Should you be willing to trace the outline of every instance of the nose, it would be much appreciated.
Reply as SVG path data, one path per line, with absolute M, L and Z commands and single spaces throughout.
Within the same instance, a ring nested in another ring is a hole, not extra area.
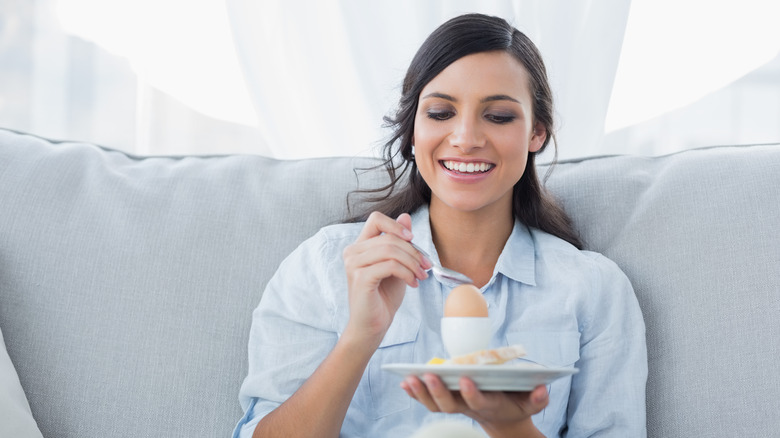
M 481 129 L 480 124 L 478 119 L 471 117 L 459 117 L 456 121 L 453 131 L 450 136 L 450 144 L 455 147 L 461 149 L 462 152 L 467 154 L 471 152 L 475 149 L 482 148 L 485 144 L 485 137 Z

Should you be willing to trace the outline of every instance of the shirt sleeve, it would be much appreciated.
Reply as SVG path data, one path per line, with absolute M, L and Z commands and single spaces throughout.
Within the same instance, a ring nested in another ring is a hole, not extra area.
M 612 261 L 598 254 L 590 253 L 594 268 L 592 295 L 589 300 L 590 308 L 581 336 L 580 358 L 576 365 L 580 371 L 572 379 L 568 413 L 568 437 L 646 437 L 646 404 L 647 356 L 644 321 L 635 294 L 628 278 Z
M 292 395 L 315 370 L 335 345 L 338 337 L 335 325 L 335 305 L 331 291 L 342 286 L 346 289 L 346 279 L 331 279 L 330 271 L 344 272 L 332 265 L 342 263 L 340 254 L 335 258 L 326 239 L 321 232 L 302 244 L 284 260 L 266 287 L 259 305 L 254 311 L 248 346 L 248 374 L 240 389 L 239 400 L 246 414 L 237 426 L 234 436 L 251 436 L 258 421 Z

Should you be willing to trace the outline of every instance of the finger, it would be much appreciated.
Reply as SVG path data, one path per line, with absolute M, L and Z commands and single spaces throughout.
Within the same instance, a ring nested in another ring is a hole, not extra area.
M 353 252 L 344 252 L 344 266 L 349 277 L 353 279 L 360 275 L 360 270 L 369 269 L 362 274 L 379 275 L 373 278 L 378 281 L 388 277 L 394 274 L 400 278 L 406 278 L 407 271 L 412 277 L 422 280 L 428 277 L 428 274 L 418 260 L 412 256 L 400 250 L 389 250 L 383 254 L 375 251 Z M 400 267 L 403 271 L 398 271 Z
M 410 244 L 394 235 L 387 234 L 383 234 L 366 240 L 356 241 L 345 248 L 346 255 L 353 255 L 361 257 L 378 257 L 382 259 L 400 258 L 404 257 L 412 259 L 420 265 L 424 260 L 424 256 Z
M 463 399 L 468 408 L 474 411 L 478 411 L 489 408 L 489 403 L 484 393 L 480 391 L 475 383 L 470 379 L 466 377 L 460 377 L 459 384 L 460 392 Z
M 549 400 L 547 390 L 544 385 L 539 385 L 530 392 L 510 393 L 509 398 L 526 413 L 532 415 L 540 411 L 545 408 Z M 471 410 L 478 411 L 488 409 L 495 409 L 495 398 L 491 399 L 488 395 L 478 389 L 475 383 L 470 378 L 462 377 L 459 382 L 461 394 L 466 404 Z
M 530 416 L 534 415 L 542 411 L 549 404 L 549 397 L 547 389 L 544 385 L 539 385 L 530 392 L 518 392 L 504 393 L 525 415 Z
M 352 280 L 357 284 L 363 284 L 376 285 L 383 280 L 390 277 L 396 277 L 410 286 L 415 288 L 419 286 L 416 272 L 411 270 L 394 260 L 387 260 L 367 266 L 357 270 L 352 273 Z
M 415 398 L 414 393 L 413 393 L 411 388 L 408 383 L 405 380 L 400 383 L 401 390 L 402 388 L 410 398 Z
M 433 400 L 429 393 L 427 388 L 423 382 L 416 376 L 407 376 L 405 381 L 409 388 L 410 395 L 416 400 L 427 408 L 430 412 L 440 412 L 439 408 Z
M 438 407 L 441 412 L 452 413 L 462 412 L 463 408 L 462 404 L 458 402 L 452 392 L 444 384 L 438 376 L 430 373 L 423 374 L 423 379 L 430 395 Z
M 424 257 L 409 245 L 393 236 L 383 235 L 370 240 L 356 243 L 345 248 L 343 255 L 345 266 L 348 272 L 353 272 L 359 269 L 388 261 L 397 262 L 413 273 L 416 278 L 421 279 L 427 278 L 426 266 Z
M 410 230 L 411 225 L 409 222 L 409 228 L 381 213 L 377 212 L 373 212 L 369 216 L 362 230 L 358 237 L 358 241 L 366 240 L 380 235 L 385 233 L 394 235 L 406 241 L 411 241 L 413 236 Z
M 549 395 L 546 386 L 542 385 L 538 385 L 532 392 L 529 398 L 531 405 L 534 410 L 534 413 L 538 412 L 545 408 L 549 402 Z

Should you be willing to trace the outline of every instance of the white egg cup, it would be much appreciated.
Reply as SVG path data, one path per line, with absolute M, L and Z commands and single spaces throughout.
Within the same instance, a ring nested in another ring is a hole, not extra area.
M 492 332 L 489 317 L 443 317 L 441 320 L 441 332 L 443 343 L 450 357 L 450 358 L 472 353 L 481 350 L 488 349 Z

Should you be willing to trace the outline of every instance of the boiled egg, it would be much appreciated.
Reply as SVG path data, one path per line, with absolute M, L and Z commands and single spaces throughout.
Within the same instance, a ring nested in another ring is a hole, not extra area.
M 479 289 L 475 286 L 471 284 L 464 284 L 456 287 L 451 291 L 445 302 L 444 309 L 444 317 L 488 317 L 488 308 L 487 303 Z
M 491 324 L 488 314 L 488 307 L 486 301 L 478 288 L 470 284 L 456 286 L 450 293 L 445 302 L 444 309 L 444 314 L 441 320 L 441 333 L 444 346 L 451 358 L 459 356 L 488 348 L 491 336 Z

